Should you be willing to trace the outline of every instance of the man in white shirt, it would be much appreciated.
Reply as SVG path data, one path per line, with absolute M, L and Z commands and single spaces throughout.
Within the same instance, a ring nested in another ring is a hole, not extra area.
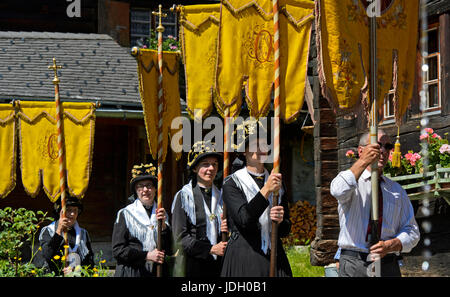
M 350 169 L 341 172 L 335 177 L 330 186 L 330 192 L 338 201 L 338 207 L 340 226 L 338 245 L 341 251 L 339 262 L 339 276 L 352 276 L 360 277 L 367 276 L 367 267 L 371 262 L 367 261 L 368 254 L 379 254 L 381 258 L 381 276 L 401 276 L 400 270 L 397 259 L 400 252 L 406 253 L 411 251 L 417 244 L 420 238 L 419 230 L 411 203 L 405 190 L 397 183 L 382 175 L 383 168 L 387 163 L 390 151 L 393 147 L 388 136 L 382 130 L 378 130 L 378 144 L 369 144 L 369 133 L 362 134 L 358 148 L 359 159 L 354 163 Z M 380 206 L 381 228 L 380 241 L 370 247 L 368 240 L 368 227 L 370 219 L 371 203 L 371 164 L 377 160 L 380 179 L 380 193 L 382 193 L 382 202 Z

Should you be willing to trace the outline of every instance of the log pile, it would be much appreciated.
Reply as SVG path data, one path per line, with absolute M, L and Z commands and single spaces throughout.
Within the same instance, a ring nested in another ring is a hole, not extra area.
M 291 204 L 289 209 L 290 213 L 290 219 L 292 223 L 291 231 L 288 237 L 281 239 L 285 245 L 307 245 L 315 238 L 317 226 L 316 213 L 316 207 L 312 205 L 307 201 L 298 201 L 292 204 Z

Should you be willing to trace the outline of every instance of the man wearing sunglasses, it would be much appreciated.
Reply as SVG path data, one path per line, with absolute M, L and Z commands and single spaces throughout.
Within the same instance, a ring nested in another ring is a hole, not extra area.
M 330 192 L 338 201 L 338 207 L 340 226 L 338 245 L 340 250 L 339 269 L 339 276 L 360 277 L 368 276 L 368 267 L 372 262 L 366 260 L 369 253 L 381 256 L 381 276 L 401 276 L 398 260 L 400 253 L 410 252 L 420 239 L 419 229 L 414 216 L 413 208 L 405 190 L 397 183 L 382 175 L 383 168 L 387 163 L 390 151 L 393 147 L 388 135 L 378 129 L 378 143 L 370 144 L 369 133 L 363 134 L 360 139 L 358 149 L 359 159 L 347 170 L 341 172 L 335 177 L 330 186 Z M 379 179 L 379 212 L 381 227 L 380 241 L 374 245 L 370 245 L 368 240 L 371 205 L 371 166 L 373 162 L 378 162 Z

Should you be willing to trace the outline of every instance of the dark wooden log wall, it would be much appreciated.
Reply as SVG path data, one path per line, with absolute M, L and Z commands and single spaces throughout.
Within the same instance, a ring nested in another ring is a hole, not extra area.
M 337 201 L 330 193 L 329 187 L 332 180 L 337 174 L 338 165 L 337 144 L 337 133 L 335 116 L 326 99 L 320 95 L 318 77 L 313 77 L 314 107 L 315 118 L 317 122 L 314 129 L 315 180 L 316 196 L 317 227 L 316 236 L 311 245 L 310 256 L 310 264 L 316 266 L 324 266 L 333 262 L 333 258 L 337 249 L 337 240 L 339 233 L 339 221 L 337 211 Z

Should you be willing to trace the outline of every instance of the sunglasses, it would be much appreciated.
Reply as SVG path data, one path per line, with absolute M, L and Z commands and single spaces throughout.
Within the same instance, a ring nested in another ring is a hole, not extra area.
M 386 151 L 390 151 L 391 150 L 395 147 L 394 146 L 392 143 L 387 143 L 383 144 L 379 142 L 378 143 L 380 146 L 380 148 L 384 148 Z

